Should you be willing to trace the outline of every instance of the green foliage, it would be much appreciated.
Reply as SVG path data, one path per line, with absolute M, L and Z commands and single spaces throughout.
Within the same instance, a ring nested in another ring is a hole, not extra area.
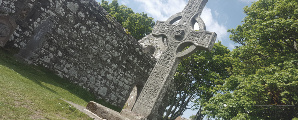
M 196 115 L 193 115 L 188 118 L 191 120 L 195 120 Z
M 128 32 L 126 32 L 132 35 L 132 36 L 138 40 L 139 40 L 145 36 L 146 35 L 151 33 L 152 31 L 152 29 L 155 24 L 152 17 L 148 17 L 147 14 L 143 13 L 134 13 L 132 9 L 124 5 L 119 5 L 117 0 L 113 0 L 109 5 L 108 1 L 102 0 L 101 2 L 101 6 L 113 17 L 125 28 L 126 28 Z
M 171 99 L 171 103 L 169 107 L 166 112 L 166 118 L 174 119 L 182 114 L 187 108 L 188 102 L 194 102 L 193 109 L 198 110 L 198 113 L 200 113 L 204 102 L 208 101 L 214 94 L 218 92 L 219 88 L 223 85 L 224 81 L 229 75 L 229 74 L 226 68 L 231 67 L 230 59 L 229 54 L 229 50 L 219 42 L 220 43 L 216 43 L 211 51 L 198 51 L 189 57 L 182 60 L 178 67 L 174 78 L 176 91 L 172 98 L 176 99 Z M 199 114 L 198 117 L 203 118 L 204 114 Z
M 201 119 L 205 115 L 212 117 L 227 119 L 291 119 L 298 116 L 295 111 L 298 111 L 298 88 L 298 59 L 297 39 L 298 31 L 298 0 L 259 0 L 249 7 L 245 7 L 244 11 L 247 15 L 244 20 L 243 24 L 234 29 L 229 30 L 231 40 L 242 45 L 230 52 L 224 47 L 220 43 L 215 45 L 214 49 L 210 52 L 199 51 L 182 61 L 177 70 L 175 76 L 176 90 L 169 108 L 166 113 L 166 119 L 172 119 L 182 114 L 185 109 L 187 104 L 191 101 L 195 102 L 194 109 L 198 110 L 197 119 Z M 152 18 L 148 18 L 146 14 L 135 14 L 131 9 L 124 6 L 119 6 L 116 0 L 110 4 L 106 1 L 102 0 L 102 6 L 126 28 L 132 35 L 138 39 L 142 38 L 144 35 L 149 34 L 154 23 Z M 290 107 L 279 109 L 278 105 L 294 105 L 294 107 Z M 280 116 L 271 115 L 273 112 L 282 114 Z
M 294 48 L 294 42 L 298 43 L 297 39 L 298 17 L 298 4 L 296 0 L 260 0 L 255 3 L 250 7 L 245 7 L 244 10 L 247 15 L 244 20 L 244 24 L 234 29 L 228 30 L 233 34 L 229 37 L 234 41 L 243 45 L 247 45 L 252 44 L 259 45 L 263 48 L 259 48 L 270 52 L 279 52 L 280 54 L 289 52 L 293 52 L 297 53 L 298 50 Z
M 243 25 L 239 26 L 235 29 L 228 30 L 233 34 L 229 37 L 234 41 L 242 45 L 231 52 L 232 62 L 233 64 L 229 71 L 231 75 L 225 82 L 220 92 L 209 100 L 204 109 L 204 113 L 214 117 L 226 119 L 291 119 L 298 116 L 297 109 L 298 101 L 298 51 L 295 45 L 298 42 L 297 37 L 298 33 L 297 29 L 298 19 L 298 1 L 292 0 L 259 0 L 250 7 L 245 7 L 244 10 L 247 16 L 244 20 Z M 281 108 L 279 107 L 271 108 L 277 105 L 293 105 L 293 107 L 287 107 Z M 276 116 L 275 114 L 279 114 L 281 116 Z

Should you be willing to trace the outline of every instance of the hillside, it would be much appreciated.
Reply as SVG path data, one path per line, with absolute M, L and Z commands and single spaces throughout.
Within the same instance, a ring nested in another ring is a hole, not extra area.
M 78 104 L 82 106 L 86 106 L 88 101 L 95 101 L 104 104 L 104 102 L 100 101 L 96 101 L 94 96 L 82 88 L 71 83 L 64 79 L 60 78 L 51 72 L 41 67 L 30 65 L 25 64 L 17 61 L 12 56 L 14 53 L 8 50 L 0 49 L 0 115 L 0 119 L 72 119 L 70 120 L 79 119 L 90 119 L 88 116 L 82 113 L 62 100 L 63 99 Z M 116 108 L 116 110 L 120 110 Z

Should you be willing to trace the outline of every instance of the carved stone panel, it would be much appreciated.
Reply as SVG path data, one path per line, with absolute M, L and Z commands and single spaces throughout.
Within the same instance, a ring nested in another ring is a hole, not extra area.
M 0 15 L 0 47 L 4 47 L 6 43 L 9 39 L 13 33 L 17 26 L 14 20 L 14 18 L 13 20 L 10 16 L 6 15 Z

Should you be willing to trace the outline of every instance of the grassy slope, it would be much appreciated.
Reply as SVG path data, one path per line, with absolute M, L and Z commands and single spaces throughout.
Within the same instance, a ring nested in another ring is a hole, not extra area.
M 12 57 L 12 53 L 6 50 L 0 49 L 0 119 L 85 119 L 90 119 L 86 115 L 80 112 L 63 101 L 61 99 L 67 100 L 86 107 L 87 102 L 91 101 L 95 101 L 99 103 L 106 104 L 101 101 L 96 101 L 95 97 L 82 88 L 70 83 L 66 80 L 60 78 L 49 71 L 41 67 L 34 66 L 21 63 L 17 61 Z M 120 110 L 114 107 L 114 109 L 119 111 Z

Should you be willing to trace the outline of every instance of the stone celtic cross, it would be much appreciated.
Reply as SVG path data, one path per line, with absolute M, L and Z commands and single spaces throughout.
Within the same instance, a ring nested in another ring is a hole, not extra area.
M 166 47 L 162 53 L 159 59 L 151 73 L 134 106 L 132 110 L 133 112 L 144 116 L 150 119 L 158 119 L 158 116 L 161 114 L 159 109 L 163 101 L 162 101 L 169 87 L 172 83 L 174 74 L 181 58 L 186 57 L 190 55 L 197 50 L 211 50 L 213 46 L 216 39 L 216 33 L 206 31 L 204 23 L 200 17 L 202 11 L 208 0 L 189 0 L 187 5 L 182 12 L 178 13 L 167 20 L 162 22 L 158 21 L 153 29 L 152 34 L 148 35 L 147 38 L 151 38 L 158 37 L 162 36 L 162 41 L 165 47 Z M 200 30 L 195 32 L 194 27 L 195 22 L 199 24 Z

